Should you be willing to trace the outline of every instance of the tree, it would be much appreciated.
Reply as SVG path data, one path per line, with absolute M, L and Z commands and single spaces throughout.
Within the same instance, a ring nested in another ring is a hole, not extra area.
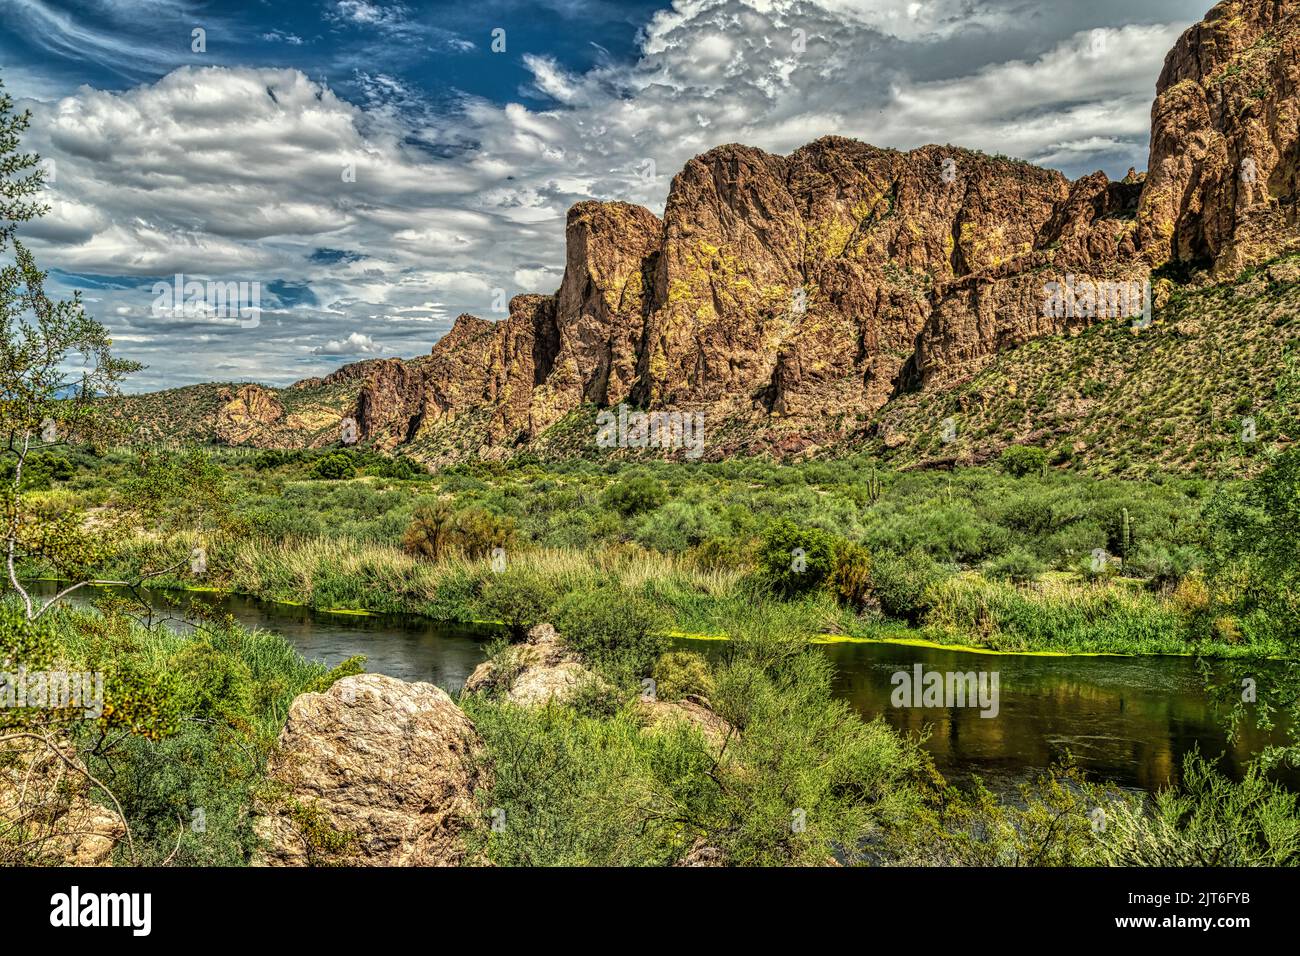
M 0 83 L 0 454 L 7 477 L 0 489 L 4 512 L 2 543 L 9 582 L 21 597 L 28 620 L 38 617 L 63 595 L 38 606 L 19 581 L 18 566 L 25 558 L 66 577 L 80 577 L 102 557 L 103 547 L 98 538 L 85 532 L 80 512 L 49 513 L 31 505 L 23 493 L 24 470 L 34 454 L 72 441 L 93 445 L 102 439 L 104 425 L 97 413 L 97 397 L 116 393 L 123 378 L 143 366 L 112 356 L 108 330 L 85 312 L 78 292 L 68 301 L 53 300 L 45 290 L 46 273 L 38 269 L 32 254 L 17 237 L 18 226 L 47 212 L 38 198 L 45 182 L 38 155 L 19 151 L 20 136 L 30 124 L 30 112 L 15 113 L 13 102 Z M 82 580 L 67 591 L 91 582 Z

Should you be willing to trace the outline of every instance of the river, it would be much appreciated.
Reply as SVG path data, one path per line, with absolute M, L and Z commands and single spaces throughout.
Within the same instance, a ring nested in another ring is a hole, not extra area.
M 1182 757 L 1197 746 L 1203 755 L 1223 755 L 1222 769 L 1234 776 L 1269 739 L 1282 743 L 1282 733 L 1265 735 L 1251 728 L 1231 742 L 1192 659 L 1172 657 L 1056 657 L 978 654 L 901 644 L 837 643 L 817 645 L 836 665 L 835 692 L 867 719 L 881 715 L 896 729 L 909 733 L 929 732 L 925 744 L 942 773 L 958 781 L 978 773 L 995 791 L 1005 792 L 1029 773 L 1069 754 L 1091 774 L 1128 788 L 1152 791 L 1176 780 Z M 485 655 L 485 642 L 496 632 L 490 627 L 441 623 L 410 615 L 362 615 L 334 613 L 240 597 L 181 592 L 145 592 L 159 618 L 184 631 L 187 606 L 195 600 L 213 604 L 247 627 L 278 632 L 306 657 L 332 666 L 353 655 L 366 655 L 368 670 L 411 681 L 428 681 L 454 694 Z M 913 671 L 917 663 L 927 671 L 997 673 L 999 686 L 997 717 L 983 717 L 977 707 L 892 707 L 895 674 Z M 725 653 L 725 641 L 680 641 L 709 655 Z M 89 588 L 74 594 L 74 603 L 89 604 L 95 594 Z M 1282 779 L 1300 791 L 1300 774 L 1288 772 Z M 49 597 L 54 586 L 40 582 L 34 591 Z

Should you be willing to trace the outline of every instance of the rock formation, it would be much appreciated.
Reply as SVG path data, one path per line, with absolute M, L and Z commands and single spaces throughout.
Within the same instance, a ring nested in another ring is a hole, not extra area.
M 712 748 L 720 750 L 735 733 L 731 724 L 711 709 L 707 700 L 694 696 L 674 701 L 640 698 L 636 703 L 647 724 L 647 729 L 652 731 L 672 723 L 686 723 L 698 728 Z
M 230 444 L 241 444 L 256 436 L 267 426 L 279 421 L 284 415 L 283 406 L 272 390 L 250 383 L 234 390 L 224 390 L 220 397 L 223 402 L 216 414 L 215 430 L 220 439 Z
M 567 648 L 558 637 L 552 625 L 543 623 L 532 628 L 524 642 L 507 647 L 498 657 L 480 664 L 467 680 L 464 689 L 468 693 L 493 693 L 521 706 L 540 706 L 551 702 L 562 703 L 570 701 L 583 683 L 599 680 L 582 662 L 579 656 Z
M 473 762 L 480 745 L 473 723 L 442 690 L 428 683 L 409 683 L 374 673 L 339 679 L 326 693 L 307 693 L 295 698 L 267 773 L 275 795 L 264 802 L 254 827 L 264 846 L 261 862 L 271 865 L 299 865 L 322 862 L 374 865 L 430 866 L 459 864 L 463 856 L 462 835 L 475 821 L 474 791 L 481 783 Z M 323 829 L 338 845 L 321 847 Z
M 1124 316 L 1045 308 L 1046 287 L 1073 276 L 1095 283 L 1143 281 L 1160 266 L 1178 274 L 1209 268 L 1226 275 L 1300 244 L 1297 216 L 1300 0 L 1226 0 L 1182 36 L 1168 57 L 1156 88 L 1149 173 L 1112 182 L 1100 171 L 1075 181 L 1023 162 L 937 145 L 902 153 L 831 135 L 782 157 L 733 143 L 694 157 L 672 181 L 662 218 L 629 203 L 581 202 L 567 214 L 565 275 L 556 294 L 515 296 L 501 322 L 462 315 L 425 358 L 363 361 L 281 393 L 323 396 L 310 413 L 285 414 L 271 393 L 250 386 L 225 396 L 215 414 L 218 440 L 264 445 L 324 445 L 337 440 L 337 419 L 354 415 L 364 441 L 438 462 L 473 456 L 501 457 L 541 439 L 559 420 L 582 409 L 628 403 L 641 408 L 705 411 L 711 435 L 705 454 L 713 458 L 741 447 L 787 454 L 848 435 L 903 391 L 943 388 L 970 377 L 995 355 L 1028 341 Z
M 1297 245 L 1297 189 L 1300 166 L 1300 8 L 1294 0 L 1226 0 L 1213 8 L 1203 21 L 1186 31 L 1166 58 L 1152 112 L 1152 135 L 1148 177 L 1142 196 L 1140 218 L 1143 253 L 1154 266 L 1172 260 L 1210 267 L 1224 277 Z
M 56 745 L 66 757 L 77 762 L 75 748 L 65 740 L 55 740 L 52 746 L 30 739 L 12 739 L 0 746 L 0 837 L 11 839 L 21 834 L 28 855 L 44 864 L 67 866 L 109 866 L 114 848 L 126 835 L 125 825 L 116 812 L 92 800 L 90 782 L 77 771 L 72 771 L 52 748 Z

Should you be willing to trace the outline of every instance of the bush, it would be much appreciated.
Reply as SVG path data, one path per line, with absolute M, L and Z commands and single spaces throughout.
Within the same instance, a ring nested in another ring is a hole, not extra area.
M 862 545 L 846 542 L 841 544 L 835 556 L 834 569 L 831 582 L 837 597 L 843 602 L 855 608 L 861 608 L 867 604 L 872 596 L 872 563 L 870 551 Z
M 919 747 L 891 731 L 881 718 L 866 722 L 843 701 L 834 698 L 831 688 L 833 667 L 821 652 L 804 647 L 791 653 L 778 633 L 775 648 L 765 648 L 767 637 L 754 637 L 716 674 L 718 689 L 712 700 L 718 713 L 739 730 L 728 747 L 733 757 L 718 770 L 721 785 L 712 812 L 713 832 L 710 838 L 731 865 L 825 865 L 836 856 L 850 863 L 861 860 L 868 847 L 868 834 L 877 835 L 914 811 L 919 789 L 913 786 L 927 761 Z
M 1211 595 L 1202 575 L 1194 573 L 1183 578 L 1174 590 L 1171 599 L 1172 606 L 1181 614 L 1190 619 L 1202 618 L 1210 612 L 1212 604 Z
M 451 554 L 461 554 L 474 558 L 484 557 L 498 547 L 506 547 L 512 542 L 516 526 L 512 519 L 497 515 L 480 506 L 472 506 L 457 512 L 446 502 L 440 501 L 417 508 L 403 536 L 402 546 L 405 553 L 434 562 Z
M 479 599 L 485 616 L 504 624 L 515 639 L 523 638 L 532 627 L 547 620 L 550 610 L 558 595 L 555 585 L 533 570 L 524 568 L 508 567 L 505 571 L 492 573 L 484 585 Z
M 759 557 L 760 569 L 772 588 L 784 596 L 793 596 L 814 590 L 822 586 L 835 570 L 835 537 L 820 528 L 801 528 L 786 519 L 782 519 L 771 525 L 763 537 Z
M 611 586 L 589 591 L 572 591 L 562 597 L 553 609 L 553 621 L 560 636 L 567 645 L 580 654 L 589 665 L 616 684 L 629 686 L 652 673 L 656 661 L 667 647 L 667 639 L 658 632 L 659 618 L 648 603 Z
M 888 553 L 876 554 L 872 577 L 872 588 L 884 614 L 915 624 L 919 623 L 924 615 L 933 605 L 932 589 L 942 582 L 946 576 L 938 564 L 922 552 L 913 552 L 905 556 Z
M 1046 466 L 1048 459 L 1048 454 L 1046 450 L 1036 447 L 1015 445 L 1005 449 L 997 461 L 1004 472 L 1015 477 L 1022 477 L 1027 475 L 1040 473 Z
M 1033 554 L 1020 547 L 1013 547 L 1011 550 L 989 562 L 985 567 L 986 574 L 996 580 L 1006 580 L 1018 583 L 1023 583 L 1034 580 L 1043 572 L 1044 566 Z
M 689 501 L 675 500 L 667 503 L 642 518 L 635 536 L 636 540 L 647 547 L 663 552 L 682 552 L 707 540 L 724 534 L 726 530 L 724 523 L 710 507 Z
M 72 478 L 76 471 L 74 464 L 66 457 L 38 452 L 32 454 L 27 458 L 23 473 L 23 491 L 49 490 L 54 482 L 62 482 Z M 15 469 L 14 461 L 5 461 L 0 466 L 0 481 L 8 483 L 12 481 Z
M 656 663 L 654 669 L 657 696 L 660 700 L 673 701 L 692 695 L 710 698 L 716 689 L 708 662 L 701 654 L 688 651 L 673 651 L 662 655 Z
M 667 492 L 662 482 L 647 476 L 633 476 L 614 483 L 606 490 L 603 500 L 605 506 L 627 517 L 656 509 L 667 500 Z
M 705 540 L 690 551 L 687 556 L 691 566 L 704 571 L 731 570 L 747 570 L 753 567 L 754 559 L 754 551 L 752 543 L 744 539 L 725 537 Z
M 367 464 L 366 469 L 368 474 L 378 477 L 400 480 L 428 480 L 431 476 L 423 465 L 411 458 L 401 455 L 391 457 L 383 456 L 373 463 Z
M 1104 845 L 1105 863 L 1121 866 L 1174 867 L 1208 866 L 1221 867 L 1264 866 L 1300 866 L 1300 797 L 1269 779 L 1257 762 L 1250 765 L 1241 781 L 1236 783 L 1194 752 L 1185 759 L 1183 787 L 1161 790 L 1150 813 L 1140 807 L 1125 806 L 1110 815 Z
M 627 709 L 607 720 L 564 707 L 520 708 L 473 695 L 463 703 L 485 744 L 482 760 L 494 779 L 491 791 L 480 796 L 482 814 L 501 811 L 499 828 L 482 827 L 470 833 L 471 851 L 482 852 L 497 866 L 668 866 L 682 857 L 690 847 L 695 831 L 664 814 L 646 813 L 646 798 L 694 808 L 705 802 L 710 784 L 705 774 L 712 761 L 702 740 L 678 722 L 665 733 L 645 734 L 640 720 Z
M 256 471 L 270 470 L 288 464 L 300 463 L 303 459 L 303 453 L 299 451 L 288 451 L 271 449 L 259 452 L 253 459 L 253 466 Z
M 331 480 L 339 480 L 355 477 L 356 469 L 349 457 L 341 453 L 335 453 L 325 456 L 317 461 L 310 472 L 311 477 L 318 479 Z

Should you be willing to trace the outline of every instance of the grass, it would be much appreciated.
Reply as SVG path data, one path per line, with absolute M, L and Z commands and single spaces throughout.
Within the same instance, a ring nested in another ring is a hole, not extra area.
M 1023 585 L 987 580 L 972 570 L 948 576 L 930 588 L 928 608 L 914 627 L 869 611 L 855 611 L 822 590 L 787 600 L 772 596 L 752 573 L 733 569 L 701 569 L 684 556 L 635 550 L 590 552 L 550 548 L 512 553 L 507 573 L 494 572 L 490 559 L 453 556 L 434 562 L 418 560 L 390 546 L 339 539 L 272 540 L 260 538 L 232 543 L 210 569 L 224 589 L 270 601 L 311 606 L 325 612 L 348 614 L 401 613 L 461 623 L 503 623 L 492 605 L 493 588 L 514 589 L 515 582 L 539 581 L 550 600 L 536 611 L 544 617 L 561 595 L 611 589 L 661 609 L 667 637 L 726 639 L 735 631 L 735 623 L 760 610 L 787 631 L 815 635 L 814 640 L 898 642 L 1006 653 L 1198 655 L 1212 657 L 1268 657 L 1284 653 L 1283 645 L 1264 637 L 1233 642 L 1203 638 L 1169 600 L 1122 581 L 1091 582 L 1061 574 Z M 122 571 L 168 560 L 153 542 L 145 550 L 124 556 Z M 164 576 L 151 583 L 161 587 L 186 587 L 185 577 Z M 170 551 L 183 554 L 189 543 L 178 539 Z

